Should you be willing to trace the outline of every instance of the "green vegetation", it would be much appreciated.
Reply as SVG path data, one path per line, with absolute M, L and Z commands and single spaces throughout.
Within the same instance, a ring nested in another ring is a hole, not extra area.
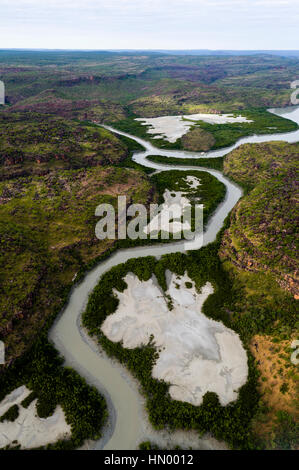
M 88 305 L 83 317 L 84 324 L 92 335 L 96 335 L 101 345 L 109 355 L 115 357 L 129 368 L 131 372 L 140 382 L 143 392 L 147 398 L 147 408 L 151 423 L 158 429 L 168 426 L 172 429 L 180 428 L 198 430 L 200 434 L 209 430 L 217 439 L 225 439 L 233 448 L 263 448 L 269 444 L 256 435 L 253 427 L 253 417 L 264 414 L 264 404 L 258 389 L 258 381 L 259 373 L 249 347 L 255 334 L 269 334 L 275 336 L 282 330 L 286 334 L 292 331 L 296 317 L 296 304 L 290 295 L 279 288 L 274 287 L 270 280 L 265 284 L 267 277 L 263 274 L 259 283 L 256 275 L 249 272 L 244 282 L 237 275 L 233 277 L 226 264 L 220 262 L 217 254 L 221 239 L 219 235 L 217 242 L 187 255 L 178 254 L 166 255 L 158 261 L 151 257 L 134 259 L 116 267 L 104 275 L 90 297 Z M 241 389 L 237 401 L 226 407 L 221 406 L 216 395 L 208 392 L 201 407 L 195 407 L 189 404 L 171 400 L 168 394 L 168 384 L 152 378 L 151 371 L 157 357 L 155 346 L 152 341 L 146 346 L 132 350 L 124 349 L 121 343 L 113 343 L 104 336 L 100 328 L 105 318 L 117 308 L 118 300 L 113 293 L 113 288 L 122 291 L 127 287 L 123 279 L 128 272 L 133 272 L 141 280 L 148 280 L 154 272 L 162 290 L 167 290 L 165 275 L 166 268 L 181 276 L 186 270 L 198 289 L 208 280 L 212 283 L 215 291 L 213 295 L 209 296 L 203 307 L 203 312 L 209 317 L 222 322 L 239 333 L 249 357 L 249 377 L 247 383 Z
M 37 396 L 34 392 L 31 392 L 21 403 L 21 404 L 24 408 L 28 408 L 29 406 L 32 402 L 34 400 L 38 397 Z
M 182 136 L 181 141 L 182 149 L 190 151 L 207 151 L 214 147 L 215 143 L 215 139 L 212 133 L 208 132 L 203 129 L 199 127 L 195 127 L 186 134 Z
M 220 202 L 224 199 L 226 191 L 224 184 L 222 183 L 213 176 L 206 172 L 194 170 L 186 172 L 179 170 L 170 170 L 168 171 L 163 171 L 153 175 L 151 178 L 155 185 L 159 194 L 159 204 L 164 201 L 163 195 L 166 189 L 170 191 L 181 191 L 186 194 L 191 204 L 204 204 L 203 215 L 204 226 L 211 215 L 215 210 Z M 186 176 L 192 176 L 197 178 L 201 181 L 197 188 L 190 188 L 189 184 L 186 180 Z
M 299 73 L 298 59 L 263 54 L 248 56 L 180 56 L 146 52 L 116 52 L 44 51 L 2 51 L 0 53 L 0 79 L 4 79 L 7 87 L 7 99 L 13 109 L 51 113 L 69 118 L 74 117 L 99 121 L 120 120 L 127 115 L 127 106 L 131 112 L 144 117 L 230 110 L 237 111 L 254 107 L 281 106 L 289 104 L 290 94 L 290 83 Z
M 116 128 L 125 132 L 130 133 L 149 141 L 155 146 L 159 148 L 170 149 L 182 149 L 200 151 L 205 151 L 211 149 L 216 149 L 233 145 L 242 137 L 258 134 L 273 134 L 287 132 L 295 130 L 299 127 L 295 122 L 270 113 L 264 108 L 254 108 L 242 110 L 241 115 L 253 122 L 218 124 L 210 124 L 203 121 L 192 121 L 193 124 L 189 132 L 175 142 L 171 143 L 152 134 L 147 133 L 148 126 L 144 125 L 139 121 L 135 121 L 136 115 L 130 114 L 127 118 L 120 121 L 110 123 Z M 230 109 L 225 109 L 226 114 L 233 111 Z M 236 116 L 241 113 L 233 112 Z
M 0 334 L 6 345 L 6 356 L 8 361 L 21 355 L 32 342 L 46 319 L 62 307 L 64 298 L 77 274 L 76 281 L 79 276 L 102 256 L 121 246 L 133 246 L 137 244 L 153 243 L 153 240 L 124 241 L 120 244 L 110 240 L 99 241 L 95 236 L 94 230 L 97 220 L 94 214 L 95 209 L 99 203 L 111 203 L 116 207 L 116 198 L 118 194 L 126 194 L 129 203 L 145 203 L 156 202 L 155 187 L 163 193 L 164 189 L 158 185 L 159 181 L 171 182 L 166 173 L 148 179 L 142 167 L 131 160 L 132 152 L 141 147 L 130 139 L 123 137 L 119 139 L 96 125 L 72 124 L 76 136 L 77 127 L 89 136 L 96 132 L 105 137 L 103 143 L 108 155 L 112 150 L 115 158 L 113 167 L 107 165 L 107 159 L 92 168 L 64 170 L 56 159 L 58 167 L 51 168 L 52 162 L 45 157 L 45 173 L 15 178 L 16 166 L 23 172 L 22 165 L 15 165 L 13 173 L 6 172 L 7 166 L 2 167 L 7 179 L 0 183 L 0 258 L 1 262 L 0 277 Z M 45 117 L 38 121 L 22 120 L 22 116 L 17 117 L 10 115 L 8 121 L 18 126 L 27 126 L 28 133 L 20 138 L 22 142 L 18 142 L 18 136 L 7 123 L 7 143 L 25 148 L 29 132 L 49 145 L 56 138 L 59 121 L 65 132 L 70 124 L 62 120 Z M 198 194 L 205 206 L 204 215 L 206 221 L 215 208 L 217 204 L 224 196 L 224 186 L 213 177 L 205 173 L 199 173 L 202 182 Z M 72 132 L 64 134 L 63 146 L 67 147 L 73 135 Z M 123 149 L 124 161 L 118 161 L 117 148 Z M 29 171 L 35 173 L 35 163 L 30 163 Z M 91 160 L 83 161 L 79 165 L 92 164 Z M 76 166 L 70 157 L 68 166 Z M 182 172 L 176 172 L 176 177 L 182 179 Z M 45 134 L 43 125 L 50 131 Z M 12 134 L 17 140 L 12 141 Z
M 142 450 L 160 450 L 158 446 L 150 441 L 144 441 L 139 444 L 139 449 Z
M 244 145 L 227 155 L 224 160 L 224 172 L 244 187 L 246 194 L 232 211 L 230 227 L 224 232 L 219 253 L 224 269 L 230 277 L 235 295 L 234 303 L 229 309 L 232 321 L 237 321 L 247 337 L 260 374 L 258 389 L 262 395 L 262 404 L 253 424 L 254 433 L 260 446 L 270 448 L 295 448 L 298 443 L 298 429 L 291 424 L 298 419 L 298 377 L 295 366 L 290 361 L 290 345 L 292 340 L 298 337 L 298 317 L 297 308 L 298 290 L 296 246 L 296 202 L 298 191 L 297 177 L 299 145 L 280 142 L 271 142 L 263 144 Z M 281 422 L 277 420 L 277 416 L 281 416 Z
M 155 147 L 165 149 L 181 149 L 181 139 L 177 139 L 177 141 L 173 143 L 167 141 L 162 138 L 154 138 L 158 136 L 156 136 L 147 132 L 148 126 L 143 125 L 140 121 L 135 120 L 138 116 L 129 112 L 129 116 L 124 119 L 120 121 L 115 122 L 113 121 L 109 123 L 116 129 L 141 138 L 148 141 L 152 143 Z
M 196 429 L 201 432 L 209 430 L 219 439 L 224 438 L 231 446 L 244 448 L 287 447 L 293 448 L 297 443 L 297 435 L 293 426 L 285 426 L 281 436 L 276 424 L 273 424 L 275 438 L 272 444 L 268 441 L 266 430 L 262 438 L 256 428 L 262 430 L 261 421 L 267 417 L 267 409 L 264 404 L 265 398 L 260 396 L 258 381 L 259 373 L 249 350 L 254 354 L 254 350 L 251 346 L 257 335 L 264 336 L 290 338 L 296 330 L 297 308 L 296 302 L 292 296 L 277 285 L 271 273 L 246 271 L 242 265 L 238 271 L 231 262 L 221 263 L 217 255 L 220 237 L 217 242 L 189 255 L 166 255 L 158 262 L 152 258 L 131 260 L 125 264 L 112 269 L 109 273 L 105 274 L 91 296 L 83 321 L 91 333 L 97 335 L 99 341 L 109 355 L 116 357 L 125 364 L 138 379 L 147 398 L 147 407 L 152 424 L 158 428 L 169 426 L 173 428 Z M 248 383 L 241 390 L 237 402 L 227 407 L 221 407 L 216 396 L 212 394 L 206 394 L 203 405 L 197 408 L 187 404 L 172 401 L 167 394 L 168 384 L 154 380 L 151 375 L 151 370 L 156 359 L 156 351 L 153 342 L 142 348 L 131 350 L 123 349 L 121 344 L 112 343 L 101 332 L 100 327 L 106 316 L 115 311 L 118 301 L 112 293 L 113 287 L 121 291 L 126 287 L 123 279 L 127 272 L 134 272 L 140 279 L 147 280 L 154 272 L 161 287 L 166 291 L 166 283 L 164 273 L 166 268 L 180 275 L 186 270 L 198 289 L 208 279 L 213 285 L 216 293 L 208 298 L 203 308 L 206 315 L 221 321 L 239 333 L 248 350 L 250 371 Z M 272 188 L 272 179 L 276 178 L 285 184 L 285 176 L 294 165 L 294 159 L 297 154 L 297 145 L 275 144 L 260 144 L 264 149 L 263 153 L 259 149 L 254 158 L 244 152 L 244 147 L 253 151 L 255 146 L 245 146 L 227 156 L 225 160 L 226 173 L 231 175 L 234 170 L 234 179 L 241 182 L 247 190 L 255 184 L 263 184 L 264 193 Z M 243 222 L 238 227 L 239 232 L 246 224 L 246 218 L 239 219 L 233 215 L 231 227 L 226 230 L 224 240 L 236 222 Z M 286 191 L 269 192 L 269 200 L 289 194 L 291 189 L 288 185 Z M 285 206 L 280 205 L 284 215 L 292 204 L 288 198 Z M 281 391 L 283 397 L 288 393 L 288 387 L 283 385 Z M 238 203 L 240 207 L 251 195 L 251 193 Z M 220 252 L 222 259 L 224 242 L 222 242 Z M 261 194 L 256 200 L 258 205 L 262 199 Z M 258 163 L 260 172 L 253 171 Z M 167 172 L 159 173 L 167 178 Z M 275 158 L 276 154 L 280 159 L 278 163 Z M 238 253 L 236 248 L 232 253 Z
M 151 155 L 146 157 L 150 162 L 166 164 L 174 165 L 189 166 L 187 167 L 194 166 L 205 167 L 222 171 L 223 167 L 223 157 L 209 158 L 181 158 L 169 157 L 158 155 Z
M 6 373 L 0 375 L 0 402 L 9 392 L 22 385 L 26 385 L 32 392 L 26 399 L 26 405 L 29 406 L 29 397 L 32 399 L 32 395 L 38 398 L 37 409 L 39 416 L 45 418 L 53 414 L 57 405 L 61 405 L 66 417 L 66 422 L 70 425 L 72 434 L 70 438 L 45 446 L 44 449 L 68 450 L 81 446 L 85 439 L 98 439 L 101 435 L 101 431 L 108 415 L 105 401 L 95 388 L 87 385 L 84 379 L 71 369 L 62 366 L 63 360 L 47 339 L 47 328 L 45 328 L 29 353 L 9 368 Z M 18 416 L 18 406 L 14 405 L 1 418 L 13 420 Z
M 281 117 L 268 112 L 266 109 L 261 108 L 259 109 L 242 110 L 242 115 L 253 122 L 222 124 L 210 124 L 203 121 L 197 121 L 196 126 L 198 126 L 214 137 L 214 144 L 208 148 L 214 149 L 231 146 L 239 139 L 242 137 L 258 134 L 274 134 L 292 131 L 298 129 L 298 125 L 293 121 Z M 192 128 L 196 131 L 197 127 Z M 240 113 L 234 113 L 236 116 Z M 203 147 L 202 150 L 206 150 Z
M 139 444 L 139 449 L 142 450 L 177 450 L 181 450 L 181 448 L 180 446 L 176 446 L 172 449 L 167 448 L 162 448 L 160 447 L 156 444 L 150 441 L 144 441 Z
M 267 143 L 244 144 L 231 152 L 224 158 L 224 173 L 232 179 L 242 185 L 247 192 L 251 190 L 260 183 L 268 180 L 279 176 L 282 171 L 284 174 L 296 166 L 299 148 L 298 143 L 290 144 L 283 142 L 265 142 Z
M 62 118 L 33 113 L 2 113 L 0 115 L 0 180 L 22 176 L 28 176 L 33 174 L 42 175 L 52 170 L 73 169 L 117 164 L 126 158 L 128 154 L 128 149 L 120 140 L 108 131 L 101 127 L 88 125 L 66 120 Z
M 273 444 L 273 448 L 278 449 L 285 450 L 289 450 L 296 449 L 299 439 L 299 424 L 295 421 L 293 417 L 286 412 L 281 411 L 276 413 L 276 425 L 274 433 Z
M 245 145 L 232 152 L 224 159 L 224 172 L 237 181 L 241 182 L 249 193 L 235 208 L 232 215 L 232 223 L 224 238 L 221 250 L 222 259 L 229 258 L 236 265 L 251 271 L 272 273 L 282 287 L 287 289 L 295 295 L 299 293 L 296 277 L 297 264 L 296 235 L 296 228 L 297 212 L 295 203 L 298 192 L 298 162 L 299 144 L 276 143 Z
M 203 308 L 206 315 L 215 320 L 222 320 L 228 327 L 236 329 L 243 338 L 243 332 L 237 321 L 232 323 L 227 312 L 227 306 L 232 304 L 232 296 L 231 285 L 228 278 L 223 271 L 217 255 L 218 241 L 198 251 L 192 252 L 188 255 L 179 254 L 165 255 L 158 261 L 151 257 L 130 260 L 126 263 L 115 267 L 104 275 L 90 297 L 87 308 L 83 316 L 83 322 L 91 334 L 96 335 L 100 343 L 109 356 L 117 357 L 120 362 L 125 364 L 131 372 L 141 383 L 142 391 L 147 398 L 147 409 L 151 423 L 158 429 L 168 426 L 172 429 L 180 428 L 185 429 L 195 429 L 200 433 L 211 431 L 216 438 L 227 440 L 232 447 L 250 448 L 253 444 L 250 428 L 250 422 L 258 406 L 259 396 L 256 390 L 256 373 L 250 353 L 249 355 L 249 378 L 247 384 L 241 388 L 237 401 L 226 407 L 221 406 L 215 393 L 206 393 L 202 406 L 196 407 L 187 403 L 171 400 L 168 394 L 168 384 L 154 379 L 150 373 L 157 356 L 154 343 L 150 342 L 147 346 L 131 350 L 122 348 L 121 343 L 113 343 L 106 338 L 101 331 L 100 327 L 106 316 L 115 311 L 118 301 L 113 292 L 113 288 L 122 291 L 127 287 L 123 279 L 128 272 L 132 272 L 142 280 L 148 280 L 154 272 L 162 289 L 166 290 L 165 270 L 168 269 L 181 276 L 186 270 L 198 289 L 208 280 L 214 285 L 215 293 L 208 298 Z
M 89 169 L 52 172 L 45 175 L 14 179 L 0 183 L 0 331 L 1 339 L 5 341 L 7 362 L 21 355 L 32 342 L 47 318 L 60 310 L 76 274 L 114 245 L 114 240 L 97 240 L 94 231 L 98 218 L 94 216 L 97 205 L 101 203 L 110 203 L 117 207 L 117 194 L 126 194 L 129 201 L 147 204 L 153 194 L 153 187 L 145 174 L 132 169 L 105 167 L 95 167 Z
M 132 168 L 139 170 L 147 174 L 153 173 L 153 169 L 143 166 L 137 163 L 132 160 L 132 156 L 135 151 L 143 151 L 144 149 L 143 147 L 134 140 L 128 138 L 124 136 L 118 135 L 119 140 L 120 140 L 126 145 L 128 150 L 128 154 L 125 159 L 118 163 L 117 162 L 117 166 L 121 167 Z
M 18 418 L 19 414 L 19 408 L 17 404 L 13 405 L 0 417 L 0 423 L 3 422 L 8 421 L 12 422 L 16 420 Z
M 72 429 L 72 439 L 46 447 L 50 449 L 70 449 L 80 446 L 86 438 L 98 438 L 107 415 L 106 405 L 102 397 L 73 371 L 62 366 L 62 360 L 46 339 L 49 326 L 66 301 L 71 286 L 86 270 L 121 246 L 134 246 L 135 242 L 116 243 L 94 239 L 95 207 L 102 202 L 116 203 L 117 194 L 127 194 L 128 201 L 147 204 L 157 201 L 153 181 L 161 193 L 170 183 L 175 188 L 181 175 L 170 172 L 148 177 L 150 171 L 131 161 L 132 152 L 141 148 L 132 140 L 117 136 L 94 124 L 105 122 L 151 141 L 144 127 L 133 118 L 201 113 L 237 113 L 253 119 L 253 123 L 213 125 L 202 122 L 174 144 L 152 138 L 153 144 L 167 149 L 182 148 L 198 151 L 230 145 L 242 136 L 258 133 L 275 133 L 295 130 L 296 124 L 266 112 L 266 107 L 289 105 L 290 83 L 299 73 L 299 59 L 266 55 L 225 57 L 176 56 L 163 54 L 140 53 L 0 51 L 0 79 L 5 80 L 8 105 L 0 109 L 0 337 L 5 342 L 7 364 L 0 367 L 0 398 L 24 383 L 32 392 L 21 404 L 26 407 L 36 398 L 38 416 L 47 417 L 60 404 Z M 157 261 L 153 258 L 133 260 L 106 273 L 90 298 L 84 318 L 85 325 L 95 334 L 109 355 L 116 357 L 138 378 L 146 398 L 150 419 L 154 426 L 209 431 L 235 448 L 294 448 L 298 446 L 297 405 L 293 398 L 298 375 L 289 360 L 288 342 L 297 336 L 296 312 L 297 280 L 295 276 L 295 205 L 296 199 L 295 166 L 299 145 L 272 143 L 240 147 L 224 159 L 224 172 L 243 186 L 247 194 L 234 210 L 223 240 L 186 255 L 168 255 Z M 249 354 L 249 380 L 241 390 L 237 401 L 226 407 L 221 407 L 216 395 L 208 392 L 201 407 L 171 400 L 168 393 L 168 384 L 152 379 L 151 370 L 157 354 L 154 343 L 135 350 L 127 350 L 103 337 L 100 326 L 105 317 L 115 310 L 117 302 L 111 288 L 125 289 L 123 278 L 130 269 L 141 279 L 148 279 L 154 272 L 162 289 L 166 289 L 165 268 L 181 275 L 186 270 L 199 289 L 208 279 L 216 290 L 204 304 L 204 313 L 238 332 Z M 207 219 L 223 196 L 223 188 L 206 173 L 199 188 Z M 222 169 L 223 159 L 177 159 L 158 155 L 147 157 L 156 162 Z M 267 340 L 270 344 L 261 362 L 259 356 Z M 6 412 L 13 417 L 18 410 L 14 407 Z

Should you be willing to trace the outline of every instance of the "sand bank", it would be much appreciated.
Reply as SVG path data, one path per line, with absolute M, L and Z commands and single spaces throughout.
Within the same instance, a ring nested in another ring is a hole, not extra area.
M 219 124 L 253 122 L 252 120 L 247 120 L 247 118 L 240 115 L 235 117 L 231 114 L 191 114 L 193 115 L 175 116 L 167 116 L 152 118 L 137 118 L 134 120 L 139 121 L 144 125 L 150 127 L 147 131 L 148 134 L 154 134 L 156 139 L 162 138 L 172 143 L 176 142 L 176 140 L 186 134 L 197 121 L 203 121 L 212 124 Z
M 19 387 L 6 396 L 0 404 L 0 417 L 12 406 L 16 404 L 19 406 L 19 417 L 13 422 L 6 421 L 0 424 L 0 449 L 11 444 L 15 445 L 20 444 L 22 449 L 29 449 L 53 443 L 62 438 L 70 437 L 71 433 L 71 428 L 66 422 L 64 414 L 61 406 L 57 406 L 53 415 L 47 418 L 39 418 L 36 411 L 36 407 L 37 399 L 31 402 L 27 409 L 20 404 L 31 392 L 25 385 Z
M 116 342 L 122 341 L 124 348 L 132 349 L 147 344 L 152 336 L 160 355 L 152 371 L 153 377 L 170 383 L 169 392 L 172 399 L 188 402 L 196 406 L 201 405 L 204 394 L 208 391 L 214 392 L 218 395 L 222 405 L 226 405 L 237 398 L 239 388 L 246 383 L 248 373 L 247 356 L 239 337 L 235 332 L 225 327 L 221 322 L 217 322 L 206 317 L 201 311 L 204 302 L 213 291 L 212 285 L 208 281 L 198 293 L 193 283 L 186 274 L 181 277 L 168 273 L 169 288 L 165 295 L 157 284 L 154 275 L 149 281 L 140 281 L 134 274 L 127 274 L 125 280 L 128 286 L 123 292 L 114 291 L 120 302 L 116 312 L 108 316 L 102 326 L 102 331 L 111 341 Z M 172 305 L 169 309 L 169 299 Z

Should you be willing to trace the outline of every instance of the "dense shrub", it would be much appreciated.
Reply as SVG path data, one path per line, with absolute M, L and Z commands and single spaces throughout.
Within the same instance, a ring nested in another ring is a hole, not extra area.
M 18 418 L 19 414 L 19 408 L 17 404 L 16 404 L 12 406 L 0 417 L 0 422 L 10 421 L 11 422 L 15 421 Z
M 56 350 L 47 340 L 46 335 L 42 334 L 28 354 L 18 361 L 4 374 L 0 375 L 0 401 L 11 391 L 24 384 L 31 390 L 35 397 L 38 397 L 37 410 L 39 416 L 45 418 L 52 414 L 59 403 L 65 414 L 67 423 L 71 426 L 72 435 L 70 439 L 59 441 L 57 443 L 46 446 L 47 449 L 67 449 L 76 448 L 83 444 L 85 439 L 98 439 L 101 435 L 101 430 L 108 416 L 106 403 L 95 387 L 90 386 L 73 370 L 62 366 L 63 361 Z M 30 394 L 26 399 L 29 401 Z
M 21 404 L 24 408 L 28 408 L 29 406 L 32 402 L 34 400 L 37 398 L 36 394 L 33 392 L 31 392 L 21 403 Z
M 113 288 L 123 291 L 126 285 L 123 279 L 127 272 L 132 272 L 142 280 L 149 279 L 154 272 L 161 287 L 166 290 L 165 270 L 167 269 L 181 276 L 186 271 L 199 288 L 208 280 L 213 284 L 215 293 L 209 296 L 202 309 L 206 315 L 216 320 L 221 320 L 227 326 L 234 329 L 242 335 L 237 323 L 232 323 L 226 308 L 232 301 L 232 291 L 230 281 L 223 270 L 217 254 L 218 242 L 186 255 L 179 253 L 164 256 L 158 261 L 152 257 L 137 259 L 132 259 L 104 274 L 102 278 L 90 297 L 83 319 L 84 324 L 92 334 L 96 334 L 100 343 L 109 356 L 116 357 L 121 363 L 125 364 L 134 376 L 140 381 L 143 392 L 147 399 L 146 407 L 152 424 L 156 429 L 161 429 L 167 426 L 173 429 L 193 429 L 201 433 L 209 431 L 218 439 L 224 439 L 234 448 L 251 448 L 253 444 L 251 433 L 251 420 L 254 415 L 259 403 L 259 395 L 257 391 L 257 374 L 252 357 L 248 350 L 249 375 L 247 383 L 240 389 L 238 399 L 226 407 L 221 406 L 217 395 L 211 392 L 206 394 L 202 405 L 197 407 L 187 403 L 170 399 L 167 383 L 154 379 L 151 374 L 152 368 L 157 358 L 157 352 L 152 342 L 145 346 L 134 349 L 124 349 L 121 343 L 114 343 L 102 334 L 100 327 L 105 318 L 115 310 L 118 304 L 118 300 L 112 292 Z

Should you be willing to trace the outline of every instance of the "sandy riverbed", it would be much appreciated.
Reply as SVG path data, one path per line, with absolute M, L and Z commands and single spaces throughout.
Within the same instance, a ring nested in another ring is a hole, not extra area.
M 187 216 L 184 217 L 186 207 L 191 207 L 191 203 L 188 197 L 188 192 L 184 191 L 175 191 L 166 189 L 163 194 L 164 202 L 160 210 L 143 229 L 143 233 L 150 234 L 164 232 L 173 234 L 180 233 L 185 230 L 191 230 L 190 221 Z M 195 189 L 201 184 L 199 178 L 187 174 L 185 180 L 190 189 Z M 199 202 L 199 198 L 197 198 L 197 203 Z
M 168 273 L 169 286 L 165 296 L 158 285 L 154 277 L 147 281 L 140 281 L 134 274 L 127 274 L 125 281 L 128 287 L 122 292 L 114 291 L 120 302 L 115 313 L 108 316 L 102 326 L 102 331 L 111 341 L 116 342 L 122 341 L 124 348 L 132 349 L 147 344 L 152 336 L 159 352 L 159 357 L 152 371 L 153 377 L 170 383 L 169 392 L 172 399 L 188 402 L 196 406 L 201 405 L 204 394 L 208 391 L 216 392 L 222 405 L 226 405 L 237 398 L 239 388 L 246 383 L 248 373 L 247 356 L 238 335 L 219 322 L 209 319 L 201 312 L 203 303 L 213 291 L 212 285 L 208 281 L 198 293 L 193 283 L 186 274 L 181 277 Z M 172 309 L 167 304 L 171 299 Z M 192 287 L 188 288 L 189 282 Z
M 146 400 L 144 396 L 140 391 L 140 383 L 131 373 L 126 367 L 121 365 L 117 360 L 107 356 L 99 344 L 96 338 L 89 336 L 78 320 L 78 325 L 81 337 L 97 355 L 99 360 L 99 358 L 103 359 L 109 363 L 112 370 L 117 372 L 125 382 L 136 398 L 136 406 L 135 410 L 137 412 L 134 423 L 135 425 L 137 422 L 138 436 L 131 448 L 136 450 L 141 442 L 148 441 L 155 443 L 159 447 L 169 449 L 175 448 L 178 446 L 183 449 L 212 450 L 227 450 L 227 446 L 225 442 L 217 440 L 210 434 L 208 433 L 200 437 L 198 432 L 190 430 L 174 430 L 166 428 L 159 430 L 154 429 L 149 421 L 146 409 Z M 116 415 L 112 402 L 106 394 L 104 389 L 100 391 L 104 394 L 107 400 L 110 418 L 104 427 L 102 434 L 102 438 L 96 442 L 89 440 L 84 443 L 81 450 L 98 449 L 112 450 L 117 449 L 111 443 L 111 434 L 115 425 Z M 125 396 L 127 397 L 127 393 L 123 390 Z
M 0 417 L 12 406 L 16 404 L 19 406 L 19 415 L 16 420 L 12 422 L 6 421 L 0 424 L 0 449 L 10 444 L 20 444 L 22 449 L 29 449 L 45 445 L 49 443 L 53 443 L 62 438 L 71 436 L 71 431 L 70 426 L 66 423 L 64 413 L 61 406 L 57 406 L 52 416 L 45 418 L 39 418 L 36 411 L 37 398 L 25 409 L 20 403 L 30 394 L 30 390 L 25 386 L 21 386 L 16 389 L 6 396 L 0 404 Z
M 160 231 L 174 234 L 179 233 L 184 230 L 190 230 L 191 226 L 188 220 L 181 221 L 184 211 L 184 209 L 191 205 L 189 199 L 183 195 L 186 193 L 179 191 L 170 191 L 166 189 L 163 195 L 164 200 L 161 211 L 153 217 L 149 223 L 144 227 L 143 232 L 147 234 L 159 233 Z
M 176 142 L 176 140 L 186 134 L 197 121 L 203 121 L 212 124 L 240 123 L 247 122 L 252 122 L 251 120 L 247 120 L 247 118 L 240 115 L 235 117 L 231 114 L 191 114 L 193 115 L 175 116 L 167 116 L 152 118 L 137 118 L 134 120 L 139 121 L 144 125 L 150 127 L 146 133 L 155 135 L 155 138 L 162 138 L 172 143 Z

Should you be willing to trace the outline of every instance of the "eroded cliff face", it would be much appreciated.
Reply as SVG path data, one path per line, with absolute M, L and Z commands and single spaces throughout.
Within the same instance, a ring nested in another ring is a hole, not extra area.
M 225 231 L 219 253 L 222 260 L 229 260 L 239 269 L 255 272 L 263 272 L 272 274 L 282 288 L 288 291 L 297 299 L 299 298 L 299 285 L 296 240 L 296 228 L 298 224 L 298 214 L 297 205 L 299 196 L 298 167 L 299 144 L 273 143 L 268 144 L 246 145 L 232 152 L 226 157 L 224 166 L 226 174 L 243 184 L 249 190 L 232 212 L 230 227 Z
M 281 287 L 291 293 L 295 299 L 299 299 L 299 278 L 295 260 L 286 255 L 282 255 L 282 261 L 285 265 L 275 267 L 263 260 L 264 254 L 260 249 L 256 248 L 250 239 L 241 231 L 232 227 L 225 231 L 219 252 L 220 258 L 224 261 L 229 261 L 240 270 L 245 270 L 249 272 L 258 272 L 271 273 Z M 275 260 L 275 252 L 269 255 L 269 260 Z M 240 241 L 243 246 L 248 246 L 248 250 L 244 247 L 240 250 L 238 245 Z M 290 269 L 289 273 L 281 271 Z M 236 240 L 236 235 L 239 235 L 239 240 Z

